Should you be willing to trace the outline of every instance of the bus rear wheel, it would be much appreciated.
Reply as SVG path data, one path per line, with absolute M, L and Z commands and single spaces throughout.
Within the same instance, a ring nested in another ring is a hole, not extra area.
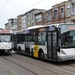
M 18 54 L 22 55 L 20 54 L 23 54 L 21 52 L 21 48 L 18 49 Z
M 45 52 L 41 51 L 39 53 L 39 58 L 40 60 L 44 60 L 44 53 Z

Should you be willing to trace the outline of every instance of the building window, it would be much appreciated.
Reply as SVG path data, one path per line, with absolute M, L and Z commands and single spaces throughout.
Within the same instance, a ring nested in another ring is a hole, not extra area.
M 37 15 L 36 18 L 36 22 L 38 22 L 42 21 L 42 15 Z
M 57 20 L 58 18 L 58 11 L 56 10 L 54 10 L 54 19 Z
M 22 19 L 22 24 L 25 24 L 26 23 L 25 19 Z
M 70 5 L 67 5 L 67 17 L 71 16 L 70 15 Z
M 31 20 L 30 19 L 30 15 L 27 15 L 27 21 Z
M 46 22 L 46 14 L 44 14 L 44 22 Z
M 34 26 L 34 23 L 32 23 L 32 26 Z
M 32 12 L 32 21 L 34 18 L 34 14 Z
M 64 8 L 61 8 L 60 10 L 60 14 L 61 18 L 64 18 Z
M 14 19 L 11 19 L 11 23 L 14 23 Z
M 48 21 L 51 21 L 51 14 L 49 10 L 48 13 Z
M 75 3 L 72 3 L 72 13 L 75 14 Z

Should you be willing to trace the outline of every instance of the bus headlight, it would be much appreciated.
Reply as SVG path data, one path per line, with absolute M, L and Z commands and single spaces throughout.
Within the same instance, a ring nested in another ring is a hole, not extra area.
M 61 54 L 67 54 L 62 50 L 61 50 Z

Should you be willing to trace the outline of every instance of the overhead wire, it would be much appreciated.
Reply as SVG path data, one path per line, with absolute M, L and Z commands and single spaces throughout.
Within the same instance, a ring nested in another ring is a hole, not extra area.
M 8 2 L 10 0 L 7 0 L 0 8 L 0 9 L 4 7 Z
M 42 1 L 44 0 L 41 0 L 36 3 L 27 8 L 22 11 L 24 11 L 36 5 Z
M 17 14 L 21 13 L 21 12 L 25 11 L 34 6 L 43 1 L 44 0 L 41 0 L 32 5 L 25 9 L 18 13 Z M 15 16 L 15 15 L 14 14 L 14 16 Z M 12 17 L 13 17 L 13 16 L 12 15 Z
M 34 6 L 43 1 L 44 0 L 41 0 L 39 1 L 25 9 L 20 12 L 18 13 L 20 13 L 27 10 L 28 9 Z M 7 4 L 9 0 L 7 0 L 0 8 L 1 9 L 2 8 Z M 13 16 L 12 15 L 12 17 L 13 17 Z

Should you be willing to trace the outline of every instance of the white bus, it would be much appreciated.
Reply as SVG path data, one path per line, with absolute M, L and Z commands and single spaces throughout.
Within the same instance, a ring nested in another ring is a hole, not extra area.
M 25 54 L 30 55 L 30 45 L 32 44 L 33 40 L 33 34 L 29 34 L 25 31 L 27 30 L 21 30 L 13 32 L 12 38 L 12 42 L 13 44 L 12 49 L 18 53 L 19 54 Z
M 11 54 L 12 50 L 12 31 L 11 30 L 7 30 L 4 29 L 0 30 L 0 51 L 4 52 L 5 53 Z
M 75 60 L 75 24 L 53 24 L 49 25 L 42 25 L 30 27 L 26 30 L 24 31 L 26 32 L 15 35 L 17 36 L 16 40 L 17 38 L 17 47 L 16 45 L 17 49 L 17 52 L 20 54 L 26 54 L 34 57 L 39 58 L 43 60 L 43 59 L 55 61 L 62 61 L 71 60 Z

